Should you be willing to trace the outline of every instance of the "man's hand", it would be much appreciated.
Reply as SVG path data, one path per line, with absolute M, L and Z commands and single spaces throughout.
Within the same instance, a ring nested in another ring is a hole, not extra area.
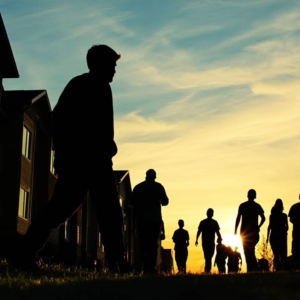
M 198 241 L 196 239 L 195 246 L 198 246 Z

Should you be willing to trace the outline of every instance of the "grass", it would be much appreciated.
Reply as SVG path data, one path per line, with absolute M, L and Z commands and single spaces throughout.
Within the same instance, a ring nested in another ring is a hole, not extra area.
M 210 275 L 198 274 L 176 275 L 162 275 L 155 277 L 146 277 L 130 275 L 119 276 L 106 273 L 86 270 L 79 268 L 70 269 L 59 266 L 41 266 L 41 272 L 37 275 L 23 273 L 12 269 L 3 262 L 0 266 L 0 299 L 10 300 L 29 299 L 49 300 L 58 299 L 118 299 L 127 300 L 135 299 L 144 300 L 172 299 L 176 300 L 191 299 L 246 299 L 300 299 L 300 272 L 272 272 L 244 274 L 228 274 L 222 275 L 214 274 Z

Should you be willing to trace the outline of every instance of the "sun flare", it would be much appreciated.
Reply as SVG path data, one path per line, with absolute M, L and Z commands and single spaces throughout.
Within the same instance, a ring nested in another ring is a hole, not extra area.
M 227 246 L 231 246 L 233 250 L 236 247 L 238 247 L 238 251 L 241 252 L 243 250 L 241 237 L 239 235 L 229 234 L 225 234 L 222 236 L 223 240 L 222 243 Z

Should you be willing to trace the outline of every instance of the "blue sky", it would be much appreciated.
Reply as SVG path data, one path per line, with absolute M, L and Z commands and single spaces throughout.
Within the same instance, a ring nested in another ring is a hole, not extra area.
M 282 198 L 287 213 L 292 204 L 298 201 L 300 170 L 299 114 L 300 58 L 300 1 L 155 1 L 44 1 L 30 0 L 26 1 L 0 0 L 0 8 L 20 75 L 19 79 L 5 79 L 3 85 L 6 90 L 27 89 L 46 89 L 53 108 L 64 86 L 71 78 L 87 71 L 85 56 L 88 49 L 94 44 L 107 44 L 121 54 L 112 88 L 114 95 L 115 119 L 115 137 L 120 151 L 114 159 L 114 169 L 129 169 L 132 186 L 145 179 L 145 171 L 151 167 L 157 170 L 157 180 L 165 185 L 171 204 L 163 209 L 167 232 L 165 247 L 173 247 L 171 238 L 179 218 L 184 219 L 191 236 L 190 257 L 187 267 L 194 271 L 200 271 L 202 258 L 200 249 L 193 247 L 198 224 L 204 218 L 208 207 L 213 207 L 223 235 L 229 238 L 232 233 L 238 205 L 245 200 L 248 189 L 253 188 L 257 189 L 258 201 L 263 207 L 268 218 L 270 210 L 277 198 Z M 266 235 L 268 220 L 262 229 L 262 234 Z

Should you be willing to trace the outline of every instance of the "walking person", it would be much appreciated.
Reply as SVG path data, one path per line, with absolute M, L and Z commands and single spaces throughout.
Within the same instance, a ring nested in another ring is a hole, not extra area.
M 226 272 L 226 260 L 228 256 L 228 248 L 222 242 L 222 238 L 218 237 L 217 239 L 216 252 L 216 256 L 215 258 L 214 267 L 216 264 L 218 268 L 218 272 L 221 274 L 225 274 Z
M 249 272 L 257 270 L 257 260 L 255 254 L 255 247 L 259 240 L 259 235 L 260 227 L 265 223 L 265 218 L 264 211 L 260 204 L 255 202 L 256 196 L 256 192 L 254 189 L 250 189 L 247 194 L 248 201 L 244 202 L 239 206 L 238 213 L 236 218 L 234 234 L 236 235 L 238 227 L 241 221 L 240 235 L 241 235 L 244 253 L 246 261 L 247 267 L 247 271 Z M 258 225 L 258 219 L 260 216 L 260 222 Z
M 186 274 L 186 264 L 188 256 L 189 236 L 189 234 L 187 230 L 183 229 L 184 225 L 184 221 L 180 219 L 178 222 L 179 227 L 176 231 L 175 229 L 172 239 L 175 244 L 174 250 L 175 252 L 175 260 L 178 268 L 178 272 L 181 273 Z
M 220 229 L 218 222 L 212 218 L 214 214 L 214 210 L 210 207 L 207 211 L 207 218 L 203 220 L 199 223 L 198 230 L 196 236 L 196 238 L 195 245 L 198 246 L 198 239 L 201 233 L 202 233 L 202 248 L 204 253 L 205 263 L 205 270 L 206 274 L 211 272 L 212 262 L 212 258 L 214 254 L 215 250 L 215 236 L 217 235 L 218 238 L 221 238 Z
M 30 270 L 38 268 L 35 262 L 37 252 L 42 249 L 50 234 L 51 230 L 60 226 L 73 214 L 82 203 L 88 191 L 97 215 L 97 219 L 108 266 L 111 271 L 123 273 L 129 271 L 129 266 L 124 258 L 123 231 L 122 233 L 123 220 L 116 183 L 112 166 L 112 158 L 117 154 L 117 148 L 114 138 L 114 124 L 112 91 L 110 86 L 116 71 L 116 64 L 120 57 L 113 49 L 106 45 L 94 45 L 87 52 L 86 59 L 89 72 L 75 77 L 69 81 L 61 94 L 53 112 L 54 131 L 53 136 L 53 143 L 55 150 L 55 157 L 54 166 L 58 177 L 54 193 L 47 206 L 32 222 L 19 246 L 23 250 L 11 258 L 11 263 L 15 266 L 24 270 Z
M 274 255 L 274 259 L 273 261 L 275 270 L 283 269 L 286 267 L 287 249 L 287 241 L 288 223 L 287 214 L 283 213 L 284 208 L 283 203 L 281 199 L 277 199 L 274 205 L 271 210 L 271 213 L 269 219 L 269 223 L 267 231 L 267 236 L 266 243 L 270 242 L 271 248 Z
M 164 186 L 160 183 L 155 181 L 156 177 L 156 172 L 153 168 L 146 171 L 146 179 L 135 186 L 132 192 L 132 203 L 134 211 L 135 220 L 139 244 L 138 249 L 139 254 L 143 267 L 143 274 L 157 274 L 156 263 L 158 252 L 158 241 L 163 223 L 162 220 L 161 206 L 167 206 L 169 202 Z
M 242 263 L 242 260 L 241 253 L 237 251 L 238 247 L 236 245 L 234 251 L 229 245 L 228 250 L 228 263 L 227 261 L 228 269 L 228 273 L 236 273 L 240 271 Z
M 289 211 L 288 216 L 290 221 L 293 225 L 292 238 L 292 253 L 295 265 L 296 270 L 300 270 L 300 202 L 297 203 L 292 205 Z M 300 193 L 299 195 L 299 200 L 300 198 Z

